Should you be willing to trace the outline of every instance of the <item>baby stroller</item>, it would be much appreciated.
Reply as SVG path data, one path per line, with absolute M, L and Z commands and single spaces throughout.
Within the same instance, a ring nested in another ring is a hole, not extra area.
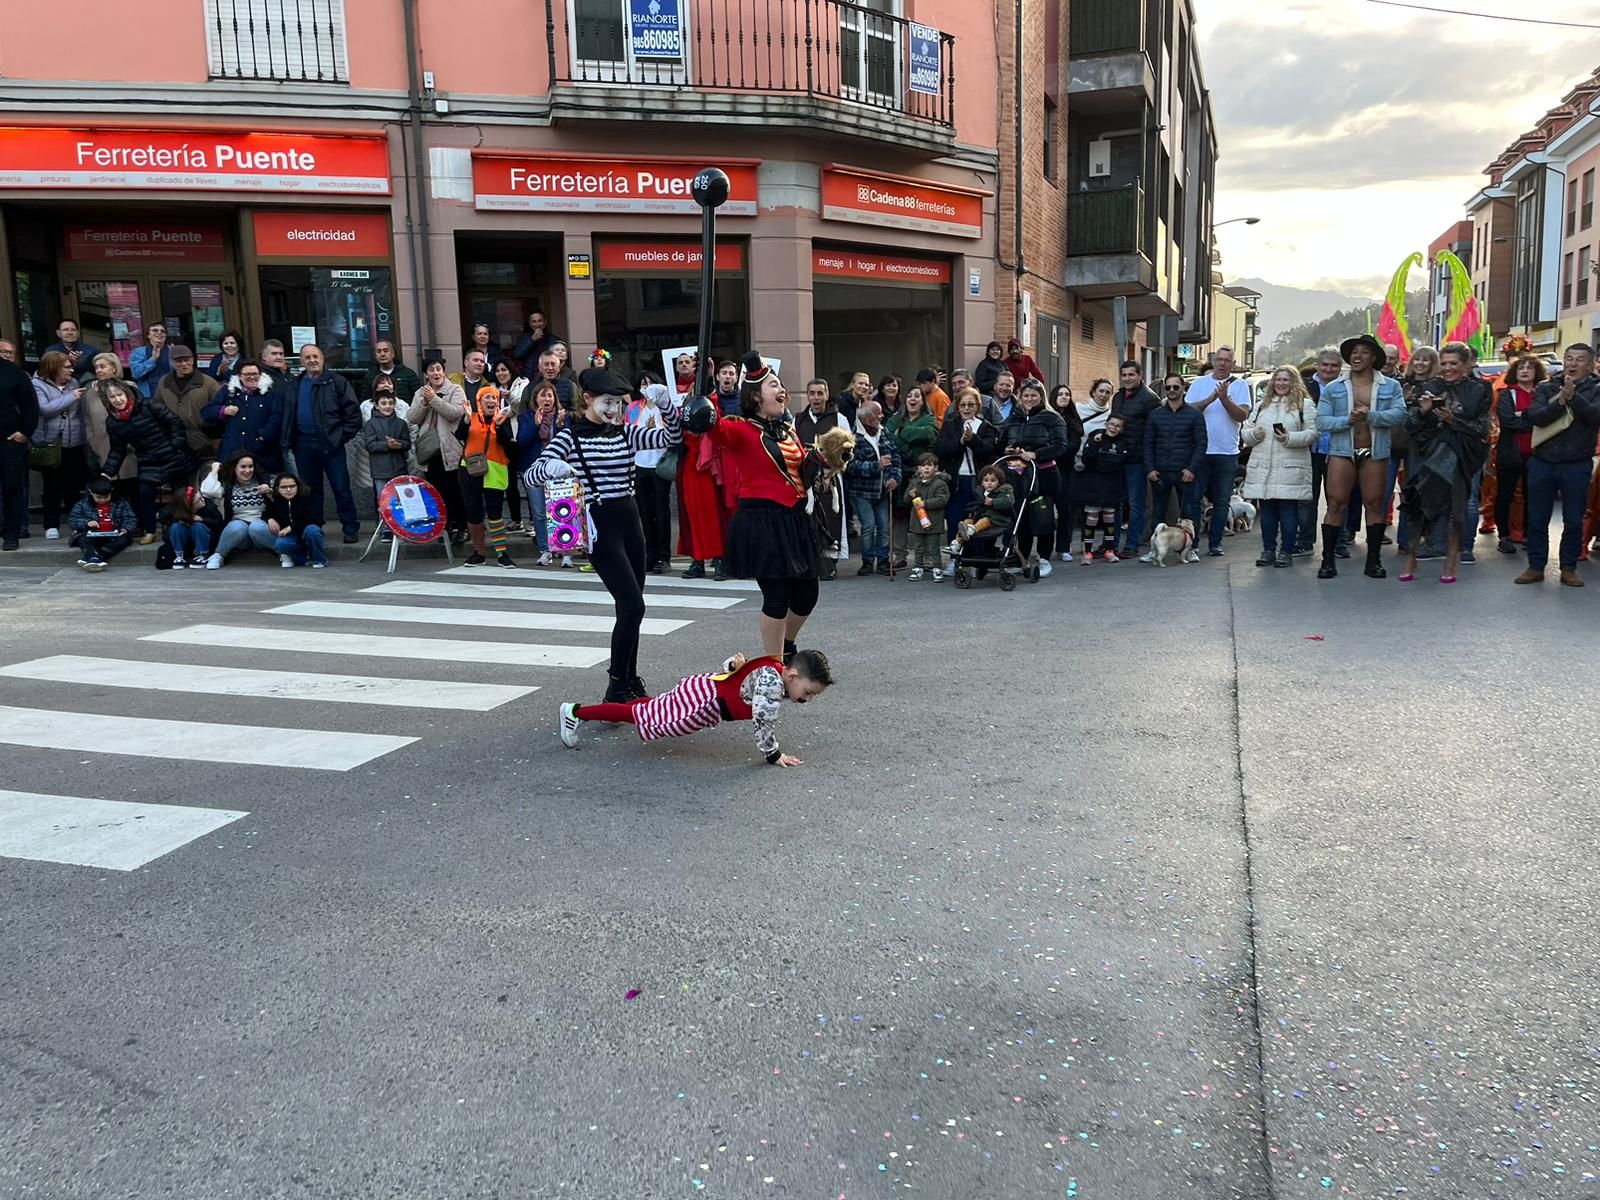
M 1014 590 L 1021 565 L 1014 555 L 1013 550 L 1029 499 L 1037 488 L 1037 467 L 1033 462 L 1020 456 L 1002 456 L 993 463 L 1004 471 L 1016 495 L 1016 502 L 1009 519 L 1005 524 L 974 535 L 951 559 L 949 568 L 953 573 L 955 586 L 960 589 L 970 588 L 974 579 L 983 580 L 991 569 L 996 571 L 1000 589 L 1007 592 Z

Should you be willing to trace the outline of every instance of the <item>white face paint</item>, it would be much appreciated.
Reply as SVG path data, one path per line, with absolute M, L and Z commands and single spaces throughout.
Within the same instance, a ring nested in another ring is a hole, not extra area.
M 589 418 L 596 423 L 608 425 L 619 425 L 623 422 L 627 402 L 626 397 L 604 395 L 589 397 Z

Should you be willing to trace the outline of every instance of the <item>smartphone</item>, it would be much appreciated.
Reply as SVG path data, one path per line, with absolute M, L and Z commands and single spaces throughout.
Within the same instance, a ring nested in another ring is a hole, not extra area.
M 1274 423 L 1273 427 L 1275 434 L 1282 435 L 1285 433 L 1285 426 L 1281 423 Z

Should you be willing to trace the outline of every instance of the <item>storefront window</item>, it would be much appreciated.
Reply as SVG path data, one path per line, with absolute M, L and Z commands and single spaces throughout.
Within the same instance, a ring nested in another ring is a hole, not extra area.
M 127 365 L 133 349 L 145 343 L 139 283 L 131 281 L 118 282 L 82 281 L 76 285 L 78 308 L 78 321 L 83 342 L 98 348 L 109 347 Z
M 697 243 L 596 242 L 595 301 L 599 345 L 612 353 L 612 365 L 633 380 L 642 369 L 661 375 L 663 350 L 695 345 L 698 338 L 701 254 Z M 709 353 L 713 358 L 738 358 L 750 348 L 748 287 L 743 243 L 721 243 L 717 249 L 717 283 Z M 583 356 L 590 348 L 573 346 L 574 359 Z
M 815 353 L 818 375 L 836 389 L 844 387 L 855 372 L 866 371 L 876 378 L 894 372 L 909 380 L 924 367 L 951 369 L 951 330 L 950 264 L 946 261 L 918 259 L 819 247 L 814 250 L 813 291 Z
M 262 266 L 259 275 L 266 337 L 281 340 L 292 359 L 303 343 L 314 340 L 327 356 L 328 367 L 363 371 L 373 363 L 373 347 L 376 340 L 393 338 L 390 270 L 386 267 L 331 268 L 290 266 Z
M 163 281 L 159 285 L 163 320 L 168 326 L 170 335 L 177 344 L 187 345 L 200 356 L 210 356 L 219 352 L 221 335 L 224 329 L 223 297 L 221 281 Z

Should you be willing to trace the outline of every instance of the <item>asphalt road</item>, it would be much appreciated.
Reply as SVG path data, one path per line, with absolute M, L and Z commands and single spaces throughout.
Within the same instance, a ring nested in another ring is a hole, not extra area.
M 1076 564 L 1016 591 L 846 577 L 827 586 L 806 640 L 831 654 L 839 687 L 781 725 L 801 770 L 765 767 L 744 728 L 645 747 L 626 731 L 592 733 L 575 753 L 555 739 L 556 704 L 599 693 L 604 669 L 428 661 L 138 641 L 193 625 L 601 648 L 604 634 L 530 632 L 513 619 L 448 626 L 262 614 L 264 608 L 321 602 L 602 615 L 607 608 L 534 600 L 373 594 L 383 571 L 341 562 L 320 573 L 248 565 L 172 576 L 129 565 L 92 578 L 32 556 L 0 574 L 0 668 L 53 655 L 539 687 L 485 712 L 270 698 L 208 682 L 192 693 L 0 677 L 0 707 L 181 722 L 169 758 L 0 744 L 0 787 L 39 794 L 248 812 L 130 871 L 0 857 L 0 1196 L 65 1198 L 784 1197 L 1268 1198 L 1341 1196 L 1546 1197 L 1600 1194 L 1600 968 L 1595 967 L 1594 638 L 1600 589 L 1512 588 L 1516 564 L 1489 551 L 1455 588 L 1252 568 L 1255 546 L 1231 539 L 1228 558 L 1175 569 Z M 707 587 L 650 616 L 693 622 L 645 641 L 645 679 L 660 686 L 755 645 L 756 603 L 706 610 L 692 600 L 741 594 Z M 255 726 L 416 738 L 345 771 L 202 761 L 210 746 L 247 744 Z M 514 588 L 496 571 L 464 581 L 417 561 L 396 579 Z

